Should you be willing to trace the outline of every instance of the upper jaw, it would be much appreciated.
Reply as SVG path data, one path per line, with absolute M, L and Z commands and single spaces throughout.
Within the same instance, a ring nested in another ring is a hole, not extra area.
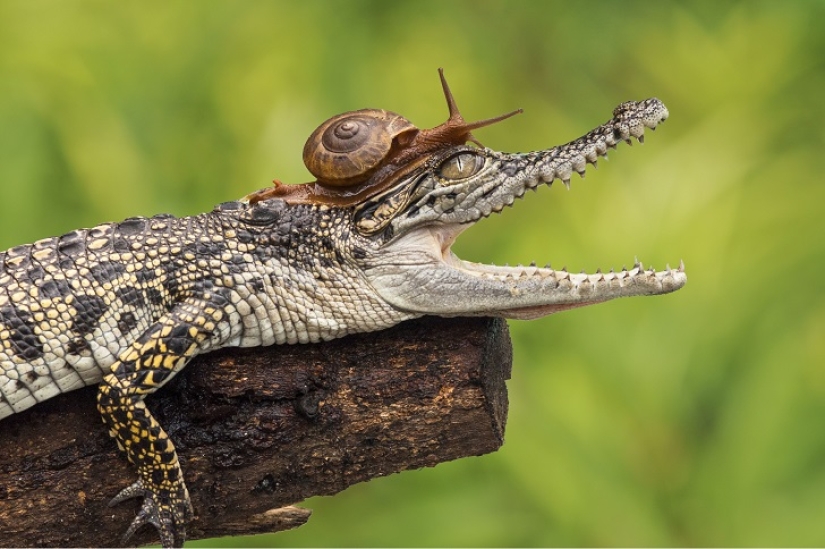
M 417 187 L 411 184 L 408 196 L 410 206 L 390 222 L 396 235 L 428 223 L 454 224 L 459 223 L 471 223 L 498 212 L 511 205 L 529 190 L 535 190 L 542 185 L 550 185 L 557 180 L 561 181 L 569 188 L 572 175 L 576 173 L 583 178 L 588 164 L 596 165 L 599 158 L 607 158 L 608 150 L 617 146 L 622 141 L 632 144 L 632 138 L 644 143 L 645 130 L 654 130 L 669 117 L 668 109 L 656 97 L 642 101 L 629 101 L 617 106 L 610 120 L 571 142 L 545 150 L 527 153 L 502 153 L 487 149 L 479 150 L 459 146 L 444 156 L 471 151 L 485 158 L 484 167 L 474 176 L 448 184 L 430 175 L 417 179 L 424 184 Z

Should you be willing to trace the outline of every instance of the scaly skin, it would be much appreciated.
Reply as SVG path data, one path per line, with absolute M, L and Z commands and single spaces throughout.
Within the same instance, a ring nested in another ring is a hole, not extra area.
M 158 529 L 164 547 L 183 544 L 191 506 L 173 443 L 145 407 L 142 400 L 170 380 L 193 356 L 223 347 L 315 342 L 385 328 L 422 315 L 532 318 L 625 296 L 666 294 L 685 285 L 683 266 L 657 273 L 637 265 L 629 271 L 577 275 L 539 267 L 493 267 L 459 260 L 449 249 L 459 233 L 477 221 L 512 204 L 528 190 L 560 178 L 567 186 L 572 172 L 579 173 L 622 140 L 641 139 L 645 128 L 653 129 L 668 116 L 664 104 L 654 99 L 620 104 L 612 120 L 569 144 L 539 152 L 515 155 L 459 145 L 437 153 L 381 194 L 347 206 L 301 203 L 277 198 L 228 202 L 203 215 L 181 218 L 164 215 L 106 224 L 17 247 L 0 254 L 0 419 L 54 396 L 86 385 L 99 384 L 99 410 L 112 436 L 138 470 L 138 481 L 119 494 L 112 503 L 143 496 L 141 511 L 127 531 L 126 538 L 147 522 Z

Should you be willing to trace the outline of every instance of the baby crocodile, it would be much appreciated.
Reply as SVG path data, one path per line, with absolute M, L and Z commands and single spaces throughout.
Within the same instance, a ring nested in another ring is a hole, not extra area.
M 0 419 L 62 393 L 99 383 L 98 406 L 107 428 L 138 472 L 138 480 L 115 496 L 113 503 L 140 496 L 144 502 L 125 539 L 147 522 L 158 529 L 163 546 L 182 545 L 192 508 L 173 443 L 143 403 L 145 398 L 167 382 L 194 357 L 218 348 L 318 342 L 360 332 L 380 330 L 422 315 L 498 317 L 528 319 L 625 296 L 665 294 L 687 283 L 683 266 L 658 272 L 638 264 L 628 270 L 575 274 L 546 267 L 499 267 L 460 260 L 450 249 L 458 234 L 476 222 L 511 205 L 528 190 L 568 179 L 624 140 L 639 139 L 667 118 L 668 111 L 658 99 L 621 103 L 609 121 L 568 144 L 525 154 L 502 153 L 478 146 L 470 131 L 509 116 L 475 123 L 464 122 L 441 75 L 450 110 L 450 120 L 435 128 L 421 131 L 389 111 L 356 111 L 315 137 L 339 155 L 327 158 L 307 145 L 305 157 L 322 165 L 314 182 L 266 189 L 192 217 L 136 217 L 14 247 L 0 254 Z M 374 131 L 383 131 L 388 143 L 369 166 L 356 149 L 348 150 L 347 139 L 357 138 L 375 153 Z M 343 174 L 351 164 L 362 170 L 362 176 Z

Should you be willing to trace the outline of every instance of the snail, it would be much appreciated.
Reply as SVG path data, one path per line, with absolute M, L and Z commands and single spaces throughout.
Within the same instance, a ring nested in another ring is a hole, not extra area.
M 377 109 L 365 109 L 345 113 L 329 119 L 314 131 L 308 139 L 303 150 L 303 160 L 310 173 L 317 178 L 319 183 L 333 187 L 348 187 L 364 181 L 377 170 L 396 144 L 403 147 L 419 130 L 405 118 L 394 112 Z
M 400 114 L 380 109 L 364 109 L 340 114 L 326 121 L 311 134 L 303 148 L 303 157 L 306 167 L 317 181 L 300 185 L 285 185 L 275 182 L 275 187 L 256 192 L 246 198 L 252 203 L 269 198 L 278 197 L 292 203 L 318 203 L 345 206 L 355 204 L 390 187 L 403 176 L 422 164 L 436 152 L 470 142 L 482 146 L 472 135 L 473 130 L 499 122 L 521 112 L 521 109 L 493 118 L 467 123 L 460 113 L 443 73 L 443 69 L 438 71 L 449 110 L 449 119 L 435 128 L 420 130 Z

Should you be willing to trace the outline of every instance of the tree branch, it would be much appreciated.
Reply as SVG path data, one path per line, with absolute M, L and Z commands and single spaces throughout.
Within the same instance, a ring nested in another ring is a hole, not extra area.
M 380 332 L 353 336 L 323 344 L 225 350 L 196 359 L 166 387 L 146 401 L 177 447 L 196 514 L 188 528 L 189 539 L 278 531 L 299 526 L 309 520 L 309 510 L 289 506 L 310 496 L 334 494 L 353 484 L 387 474 L 494 451 L 502 444 L 507 411 L 506 379 L 510 376 L 511 348 L 506 323 L 500 320 L 423 318 Z M 135 473 L 107 434 L 96 409 L 94 386 L 55 398 L 0 422 L 0 546 L 115 546 L 139 507 L 138 500 L 107 508 L 108 501 L 135 478 Z M 140 530 L 130 543 L 157 543 L 156 533 L 149 527 Z

